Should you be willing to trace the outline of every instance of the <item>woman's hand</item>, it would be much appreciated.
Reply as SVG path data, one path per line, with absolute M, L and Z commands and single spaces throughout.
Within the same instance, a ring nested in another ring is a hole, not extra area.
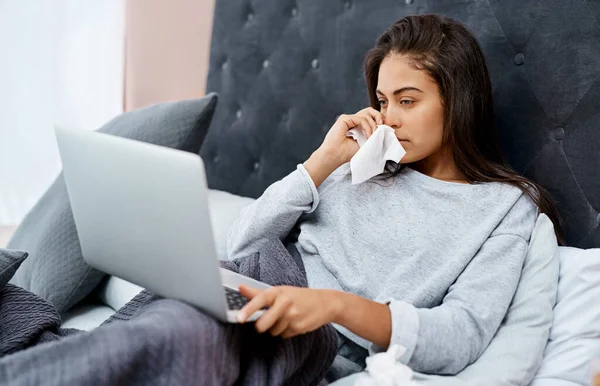
M 238 315 L 238 321 L 244 323 L 251 314 L 265 307 L 270 307 L 256 321 L 255 327 L 258 332 L 263 333 L 268 331 L 274 336 L 288 338 L 315 330 L 328 323 L 335 323 L 343 326 L 357 335 L 387 349 L 391 336 L 391 312 L 388 305 L 366 299 L 359 296 L 341 291 L 284 286 L 272 287 L 266 291 L 253 289 L 245 286 L 240 286 L 240 293 L 251 300 L 240 311 Z
M 251 301 L 239 311 L 238 322 L 244 323 L 250 315 L 264 307 L 270 307 L 258 319 L 255 324 L 256 329 L 260 334 L 269 331 L 271 335 L 288 338 L 315 330 L 322 326 L 331 322 L 335 319 L 337 302 L 332 297 L 332 291 L 286 286 L 277 286 L 263 291 L 240 285 L 240 292 Z
M 346 136 L 346 133 L 353 128 L 359 128 L 363 129 L 366 135 L 367 139 L 373 134 L 378 125 L 383 124 L 383 117 L 381 113 L 373 108 L 368 107 L 352 115 L 341 114 L 338 118 L 327 134 L 321 146 L 323 150 L 330 154 L 334 154 L 340 165 L 350 161 L 359 148 L 357 142 L 352 138 Z
M 383 124 L 383 117 L 381 113 L 373 108 L 368 107 L 352 115 L 348 115 L 344 114 L 340 115 L 328 132 L 322 144 L 311 156 L 304 165 L 317 187 L 336 169 L 349 161 L 355 155 L 359 148 L 358 143 L 352 138 L 346 136 L 346 133 L 353 128 L 359 128 L 363 129 L 368 140 L 379 124 Z

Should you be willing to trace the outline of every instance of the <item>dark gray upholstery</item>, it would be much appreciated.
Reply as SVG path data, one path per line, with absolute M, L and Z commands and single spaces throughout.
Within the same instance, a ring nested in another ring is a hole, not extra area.
M 432 13 L 446 15 L 464 23 L 477 37 L 487 57 L 493 82 L 497 117 L 503 150 L 509 162 L 516 170 L 540 183 L 551 192 L 565 222 L 568 245 L 583 247 L 600 247 L 600 41 L 600 1 L 596 0 L 392 0 L 217 0 L 211 49 L 208 90 L 220 93 L 220 101 L 208 136 L 201 150 L 211 187 L 253 197 L 259 196 L 267 186 L 290 172 L 315 150 L 338 114 L 354 112 L 368 105 L 365 83 L 361 70 L 364 55 L 384 29 L 405 15 Z

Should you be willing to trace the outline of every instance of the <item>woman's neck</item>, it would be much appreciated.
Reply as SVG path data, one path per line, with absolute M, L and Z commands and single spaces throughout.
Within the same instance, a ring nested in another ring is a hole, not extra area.
M 415 170 L 430 177 L 444 181 L 462 183 L 468 183 L 465 176 L 460 171 L 457 167 L 452 156 L 449 152 L 439 152 L 419 161 L 410 164 L 409 166 Z

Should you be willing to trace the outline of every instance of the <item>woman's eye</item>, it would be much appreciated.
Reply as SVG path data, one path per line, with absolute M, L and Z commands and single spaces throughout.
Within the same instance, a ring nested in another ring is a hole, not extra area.
M 407 106 L 412 104 L 414 102 L 411 100 L 402 100 L 401 99 L 400 104 L 406 105 Z
M 379 107 L 380 106 L 381 106 L 385 105 L 386 101 L 384 100 L 378 100 Z

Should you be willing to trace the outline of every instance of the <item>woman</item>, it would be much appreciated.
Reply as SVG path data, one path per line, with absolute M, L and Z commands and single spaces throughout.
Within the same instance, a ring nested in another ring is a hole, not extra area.
M 339 116 L 320 146 L 297 170 L 268 188 L 261 197 L 243 211 L 231 231 L 227 246 L 231 259 L 257 252 L 268 238 L 289 239 L 290 232 L 298 236 L 293 242 L 303 259 L 310 288 L 278 287 L 262 292 L 241 286 L 240 291 L 251 300 L 239 314 L 242 322 L 257 309 L 270 307 L 256 322 L 256 330 L 287 338 L 313 330 L 327 323 L 334 323 L 339 334 L 341 354 L 350 360 L 343 364 L 336 362 L 329 379 L 361 370 L 369 350 L 385 350 L 390 344 L 399 344 L 408 349 L 401 359 L 416 371 L 439 374 L 455 374 L 477 359 L 488 346 L 506 313 L 517 286 L 532 231 L 539 211 L 552 218 L 560 240 L 560 227 L 557 212 L 546 192 L 534 183 L 516 174 L 503 162 L 494 130 L 491 84 L 484 56 L 474 37 L 461 24 L 439 16 L 410 16 L 397 21 L 386 31 L 366 57 L 364 67 L 371 106 L 355 114 Z M 362 184 L 352 185 L 348 162 L 360 147 L 345 133 L 358 126 L 369 137 L 380 123 L 391 127 L 407 153 L 398 166 Z

